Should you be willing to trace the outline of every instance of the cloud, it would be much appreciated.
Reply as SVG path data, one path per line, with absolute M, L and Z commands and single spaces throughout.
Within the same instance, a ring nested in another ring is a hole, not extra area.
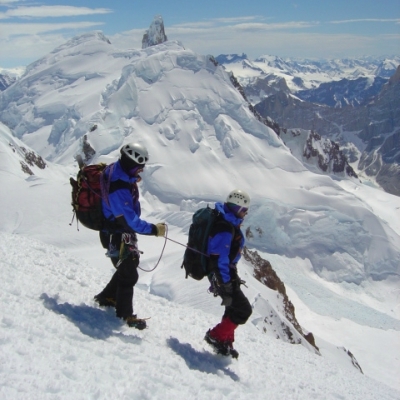
M 257 33 L 253 30 L 220 29 L 217 34 L 214 30 L 201 33 L 168 29 L 167 35 L 170 40 L 179 40 L 187 47 L 201 54 L 210 54 L 214 55 L 234 53 L 238 54 L 245 53 L 251 58 L 256 58 L 262 55 L 275 55 L 285 57 L 314 58 L 338 58 L 355 57 L 367 55 L 381 55 L 384 46 L 386 55 L 398 54 L 399 35 L 383 35 L 368 36 L 348 34 L 324 34 L 299 31 L 269 30 L 265 28 Z
M 0 25 L 0 42 L 2 50 L 6 53 L 3 46 L 4 44 L 3 42 L 4 40 L 14 36 L 21 36 L 36 35 L 51 32 L 66 30 L 83 30 L 104 24 L 100 22 L 84 22 L 55 23 L 26 23 L 22 24 L 16 23 L 8 23 Z
M 82 16 L 100 14 L 107 14 L 112 12 L 112 9 L 100 8 L 93 9 L 85 7 L 61 6 L 35 6 L 33 7 L 19 7 L 10 9 L 3 13 L 0 13 L 0 19 L 6 19 L 14 17 L 23 18 L 32 18 L 63 17 Z
M 30 34 L 31 35 L 17 36 L 10 40 L 0 40 L 0 45 L 2 50 L 7 56 L 7 63 L 6 67 L 19 65 L 20 66 L 26 66 L 34 60 L 36 60 L 48 53 L 58 46 L 62 45 L 66 42 L 66 38 L 61 34 L 38 34 L 40 35 Z
M 398 54 L 399 34 L 366 36 L 340 33 L 328 34 L 309 32 L 308 29 L 323 26 L 319 21 L 291 21 L 279 23 L 267 22 L 259 16 L 247 16 L 238 18 L 221 18 L 204 20 L 193 23 L 178 24 L 166 27 L 166 32 L 169 40 L 179 41 L 186 47 L 200 54 L 212 54 L 245 53 L 253 59 L 262 55 L 271 55 L 307 58 L 336 58 L 355 57 L 363 55 L 384 55 Z M 75 35 L 104 24 L 100 22 L 80 22 L 50 23 L 0 23 L 0 46 L 2 53 L 22 61 L 15 65 L 23 65 L 22 60 L 34 59 L 49 52 Z M 15 8 L 13 18 L 30 18 L 66 16 L 67 11 L 70 17 L 113 12 L 105 8 L 92 9 L 87 7 L 48 6 L 44 7 L 23 7 Z M 145 28 L 122 32 L 110 36 L 105 32 L 113 44 L 122 49 L 140 49 Z M 341 23 L 360 22 L 366 20 L 345 20 L 341 21 L 331 21 L 331 23 Z M 400 22 L 398 19 L 373 20 L 367 21 Z M 13 0 L 0 0 L 1 4 Z M 7 18 L 12 18 L 8 12 Z
M 251 16 L 252 17 L 230 18 L 221 18 L 204 21 L 180 24 L 173 25 L 168 27 L 168 31 L 176 29 L 186 29 L 190 31 L 199 30 L 220 32 L 221 30 L 228 29 L 235 29 L 251 31 L 258 31 L 263 30 L 268 31 L 273 30 L 296 29 L 303 29 L 319 25 L 319 21 L 293 21 L 278 23 L 273 23 L 257 22 L 255 21 L 261 17 Z
M 265 24 L 267 23 L 246 23 L 238 24 L 230 28 L 235 29 L 250 31 L 261 31 L 282 30 L 303 29 L 311 27 L 314 27 L 320 23 L 317 22 L 293 21 L 290 22 L 278 23 Z
M 222 24 L 236 24 L 245 22 L 249 21 L 253 21 L 261 19 L 261 17 L 255 16 L 243 16 L 245 17 L 227 18 L 218 18 L 201 21 L 195 22 L 177 24 L 170 26 L 173 28 L 204 28 L 206 29 L 219 26 Z
M 18 2 L 19 1 L 21 0 L 0 0 L 0 5 L 4 4 L 5 5 L 6 5 Z
M 245 21 L 250 21 L 263 19 L 262 17 L 258 16 L 245 16 L 241 17 L 223 18 L 218 18 L 210 20 L 219 23 L 230 24 L 241 23 Z
M 319 21 L 291 21 L 284 23 L 243 22 L 225 25 L 217 24 L 215 19 L 196 23 L 174 25 L 167 27 L 167 35 L 169 40 L 179 41 L 186 47 L 200 54 L 210 54 L 214 55 L 234 53 L 246 53 L 251 59 L 268 54 L 286 57 L 313 58 L 337 58 L 354 57 L 366 55 L 381 55 L 384 46 L 386 55 L 398 54 L 398 35 L 382 35 L 367 36 L 351 34 L 335 34 L 308 32 L 306 28 L 322 26 Z M 110 37 L 112 43 L 121 48 L 140 48 L 144 30 L 132 30 Z
M 400 23 L 400 19 L 376 19 L 372 18 L 368 19 L 367 18 L 365 19 L 358 19 L 342 20 L 330 21 L 330 23 L 335 24 L 353 23 L 356 22 L 356 23 L 363 22 L 378 22 L 382 23 L 391 22 Z
M 170 38 L 175 34 L 180 36 L 197 35 L 205 40 L 214 40 L 219 41 L 223 37 L 232 38 L 232 41 L 235 41 L 234 37 L 239 36 L 245 33 L 253 35 L 251 40 L 258 41 L 260 35 L 274 31 L 286 31 L 306 29 L 312 27 L 318 26 L 320 22 L 308 22 L 300 21 L 281 23 L 267 23 L 253 22 L 224 25 L 216 24 L 213 22 L 210 21 L 197 23 L 172 25 L 168 29 L 168 37 Z
M 195 22 L 185 23 L 173 25 L 171 27 L 174 28 L 210 28 L 215 26 L 215 23 L 212 21 L 202 21 L 198 22 Z M 170 26 L 169 28 L 167 29 L 170 29 Z

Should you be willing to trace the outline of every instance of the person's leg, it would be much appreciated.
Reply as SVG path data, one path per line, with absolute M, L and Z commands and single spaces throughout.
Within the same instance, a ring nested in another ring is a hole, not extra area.
M 102 306 L 116 306 L 116 298 L 118 275 L 116 270 L 109 282 L 101 292 L 94 297 L 95 301 Z M 99 235 L 102 246 L 109 251 L 111 246 L 119 248 L 121 239 L 121 234 L 111 235 L 107 232 L 100 231 Z M 119 260 L 119 257 L 110 257 L 111 260 L 115 268 Z
M 123 318 L 125 319 L 133 315 L 133 308 L 132 303 L 134 287 L 138 280 L 138 273 L 137 268 L 139 264 L 139 259 L 137 255 L 131 253 L 126 259 L 122 261 L 118 267 L 116 274 L 116 281 L 117 285 L 116 294 L 116 313 L 119 318 Z
M 225 308 L 225 312 L 220 323 L 215 326 L 214 328 L 209 331 L 210 336 L 215 339 L 222 342 L 228 342 L 232 344 L 234 341 L 234 332 L 238 325 L 245 324 L 252 312 L 252 308 L 248 300 L 240 288 L 233 289 L 232 298 L 232 304 Z
M 232 295 L 232 302 L 230 306 L 226 307 L 224 317 L 228 317 L 234 324 L 239 325 L 245 324 L 252 313 L 252 309 L 251 305 L 249 301 L 240 288 L 240 287 L 234 289 Z
M 230 319 L 230 318 L 224 316 L 219 324 L 218 324 L 213 328 L 210 331 L 210 333 L 211 337 L 216 339 L 221 342 L 228 342 L 233 343 L 234 339 L 234 331 L 238 325 L 233 323 Z

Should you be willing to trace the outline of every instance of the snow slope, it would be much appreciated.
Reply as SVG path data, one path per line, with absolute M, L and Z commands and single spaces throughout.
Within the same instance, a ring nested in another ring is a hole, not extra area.
M 290 297 L 295 304 L 302 325 L 314 331 L 322 356 L 310 351 L 305 347 L 286 343 L 268 335 L 258 328 L 262 314 L 255 310 L 249 322 L 237 330 L 236 346 L 240 353 L 240 360 L 233 362 L 212 354 L 202 338 L 206 330 L 218 321 L 222 311 L 218 301 L 208 294 L 206 282 L 185 281 L 180 265 L 182 250 L 179 245 L 169 243 L 158 267 L 151 274 L 140 270 L 140 279 L 135 291 L 134 308 L 143 317 L 150 317 L 148 330 L 141 332 L 122 326 L 111 310 L 101 310 L 93 303 L 92 296 L 100 291 L 111 275 L 113 269 L 98 241 L 97 233 L 67 225 L 71 215 L 66 203 L 69 187 L 61 180 L 55 182 L 42 178 L 32 181 L 16 181 L 13 176 L 8 182 L 12 204 L 1 204 L 9 211 L 7 216 L 1 215 L 0 261 L 2 274 L 0 295 L 2 306 L 0 394 L 6 399 L 35 398 L 52 399 L 108 398 L 112 396 L 120 398 L 245 398 L 304 399 L 315 398 L 376 399 L 399 399 L 400 392 L 388 387 L 397 385 L 398 356 L 394 350 L 400 337 L 398 324 L 394 318 L 391 326 L 368 327 L 386 315 L 349 298 L 351 292 L 356 298 L 362 290 L 355 288 L 336 296 L 336 305 L 328 298 L 333 294 L 322 280 L 309 284 L 316 276 L 302 268 L 301 275 L 293 269 L 293 264 L 305 265 L 300 261 L 267 255 L 288 287 L 294 287 Z M 140 247 L 143 252 L 141 267 L 149 271 L 156 265 L 164 243 L 162 238 L 140 237 Z M 244 290 L 254 305 L 260 297 L 272 299 L 267 289 L 252 279 L 250 267 L 241 262 L 240 273 L 249 286 Z M 344 346 L 351 350 L 360 363 L 365 375 L 360 374 L 340 349 Z M 169 237 L 185 244 L 185 232 L 170 222 Z M 324 310 L 311 311 L 310 300 L 300 300 L 294 293 L 307 291 L 313 303 L 324 306 Z M 353 304 L 352 315 L 341 316 L 337 309 L 337 301 Z M 187 218 L 185 214 L 166 212 L 177 221 Z M 43 194 L 53 192 L 52 201 L 43 202 Z M 355 319 L 357 315 L 372 319 L 367 323 Z M 155 222 L 155 214 L 146 217 Z M 9 221 L 6 233 L 3 221 Z
M 90 299 L 91 294 L 99 290 L 108 277 L 111 268 L 87 263 L 65 251 L 36 240 L 17 235 L 0 233 L 0 243 L 2 279 L 1 301 L 8 306 L 2 310 L 1 327 L 1 350 L 0 394 L 3 399 L 82 399 L 91 398 L 148 399 L 271 398 L 275 399 L 346 398 L 365 400 L 378 398 L 386 400 L 399 398 L 399 392 L 359 373 L 355 369 L 341 367 L 299 346 L 290 345 L 276 340 L 269 340 L 258 332 L 251 322 L 238 331 L 237 340 L 241 356 L 237 362 L 212 354 L 202 338 L 209 325 L 218 321 L 218 317 L 212 313 L 191 308 L 150 293 L 142 283 L 135 291 L 135 304 L 143 316 L 151 316 L 149 323 L 150 329 L 138 331 L 122 326 L 110 310 L 100 310 Z M 172 269 L 173 265 L 163 264 L 160 269 Z
M 399 321 L 390 310 L 398 301 L 397 286 L 385 283 L 380 290 L 375 282 L 346 287 L 329 284 L 316 276 L 307 260 L 265 254 L 285 283 L 303 329 L 314 332 L 321 356 L 303 346 L 292 345 L 276 339 L 271 332 L 263 332 L 262 319 L 276 304 L 276 295 L 252 278 L 251 266 L 242 261 L 239 272 L 249 287 L 244 289 L 255 309 L 249 323 L 237 330 L 236 347 L 241 353 L 239 362 L 233 363 L 211 354 L 202 338 L 206 330 L 218 321 L 222 311 L 218 301 L 208 294 L 206 282 L 186 280 L 180 267 L 183 251 L 180 245 L 168 242 L 160 264 L 151 274 L 141 270 L 134 300 L 135 311 L 142 316 L 151 316 L 148 331 L 139 332 L 123 327 L 110 310 L 104 311 L 95 306 L 91 296 L 99 292 L 112 274 L 112 268 L 99 243 L 96 232 L 68 225 L 72 216 L 69 201 L 68 171 L 50 163 L 46 169 L 35 171 L 43 175 L 25 178 L 18 170 L 17 164 L 1 165 L 0 180 L 9 189 L 1 202 L 1 302 L 8 305 L 2 308 L 1 323 L 1 365 L 5 365 L 0 374 L 0 392 L 4 398 L 106 398 L 117 391 L 119 397 L 147 398 L 206 398 L 246 397 L 249 393 L 258 398 L 337 398 L 399 398 L 400 394 L 382 383 L 398 389 L 398 354 L 396 350 L 400 336 Z M 142 199 L 147 219 L 151 221 L 166 219 L 169 226 L 169 236 L 180 243 L 185 244 L 190 215 L 187 211 L 151 211 L 152 196 L 146 195 Z M 140 237 L 140 248 L 144 251 L 141 266 L 145 271 L 154 268 L 163 249 L 163 238 Z M 344 350 L 351 350 L 366 375 L 361 374 L 353 367 Z M 380 211 L 380 205 L 375 203 L 375 212 Z

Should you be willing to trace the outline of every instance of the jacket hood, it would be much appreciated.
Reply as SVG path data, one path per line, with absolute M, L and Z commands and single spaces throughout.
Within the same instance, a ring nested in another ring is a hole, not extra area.
M 111 168 L 113 168 L 113 180 L 115 180 L 119 179 L 125 181 L 125 182 L 134 183 L 138 181 L 139 177 L 133 177 L 126 173 L 122 167 L 122 166 L 119 160 L 113 164 L 111 164 L 107 167 L 106 172 L 107 177 L 110 172 Z
M 235 226 L 238 226 L 242 224 L 243 220 L 244 219 L 239 218 L 234 214 L 230 210 L 225 203 L 222 203 L 219 202 L 215 203 L 215 209 L 222 214 L 225 220 L 231 223 Z

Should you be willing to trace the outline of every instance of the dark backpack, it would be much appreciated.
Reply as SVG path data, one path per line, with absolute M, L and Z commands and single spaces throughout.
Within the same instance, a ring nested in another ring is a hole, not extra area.
M 184 257 L 182 265 L 186 272 L 186 278 L 189 276 L 197 280 L 201 280 L 204 276 L 208 275 L 208 263 L 207 248 L 210 231 L 219 214 L 219 212 L 207 206 L 206 208 L 201 208 L 195 212 L 192 218 L 192 223 L 189 229 L 188 244 L 184 254 Z
M 80 164 L 80 169 L 77 175 L 77 179 L 70 178 L 70 182 L 72 187 L 72 204 L 74 213 L 81 224 L 90 229 L 100 231 L 103 227 L 104 223 L 104 219 L 101 202 L 102 197 L 101 188 L 101 184 L 102 174 L 107 165 L 103 163 L 86 166 Z

